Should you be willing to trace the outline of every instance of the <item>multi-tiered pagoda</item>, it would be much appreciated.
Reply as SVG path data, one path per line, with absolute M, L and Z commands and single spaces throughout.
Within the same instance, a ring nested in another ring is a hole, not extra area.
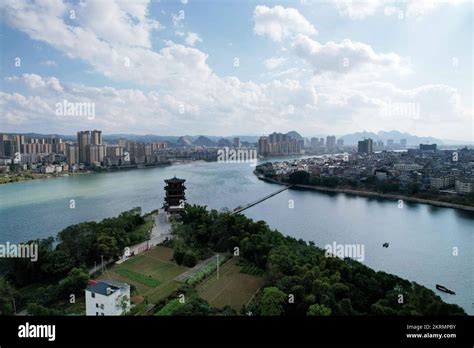
M 167 212 L 171 214 L 178 213 L 184 209 L 185 196 L 185 192 L 186 188 L 184 185 L 185 179 L 181 179 L 174 177 L 175 178 L 165 180 L 166 185 L 164 188 L 166 193 L 165 196 L 165 200 L 163 208 Z

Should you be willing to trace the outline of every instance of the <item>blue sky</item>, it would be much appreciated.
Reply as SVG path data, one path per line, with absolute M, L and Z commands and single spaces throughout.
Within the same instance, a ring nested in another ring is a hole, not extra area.
M 296 130 L 306 136 L 317 134 L 343 134 L 359 131 L 398 130 L 424 136 L 473 141 L 472 67 L 473 3 L 454 0 L 435 2 L 421 0 L 391 1 L 376 0 L 360 1 L 343 0 L 266 2 L 258 1 L 108 1 L 2 1 L 1 46 L 0 130 L 11 132 L 73 133 L 80 129 L 100 128 L 107 133 L 125 133 L 174 135 L 191 134 L 227 135 L 238 134 L 265 134 L 270 132 Z M 79 114 L 58 115 L 57 104 L 62 102 L 94 104 L 94 118 Z M 21 66 L 14 65 L 17 58 L 21 58 Z

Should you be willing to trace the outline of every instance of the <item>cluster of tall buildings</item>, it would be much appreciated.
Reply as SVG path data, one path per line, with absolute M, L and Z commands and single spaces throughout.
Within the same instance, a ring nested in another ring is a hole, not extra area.
M 86 165 L 100 165 L 106 156 L 106 149 L 107 147 L 103 142 L 102 132 L 98 130 L 91 131 L 79 131 L 77 134 L 77 144 L 68 144 L 66 147 L 66 155 L 69 165 L 83 163 Z
M 136 164 L 157 163 L 166 159 L 156 157 L 156 152 L 167 149 L 167 144 L 164 142 L 144 143 L 119 139 L 118 145 L 107 145 L 103 143 L 102 132 L 97 129 L 92 131 L 79 131 L 77 134 L 77 144 L 68 144 L 66 148 L 66 156 L 70 165 L 82 163 L 88 166 L 96 166 L 103 165 L 108 166 L 117 165 Z
M 0 134 L 0 165 L 15 163 L 29 166 L 33 164 L 50 163 L 66 163 L 71 169 L 94 166 L 117 166 L 135 164 L 159 164 L 167 160 L 162 150 L 167 150 L 167 142 L 144 143 L 120 139 L 117 144 L 105 144 L 103 140 L 102 131 L 98 130 L 86 130 L 77 132 L 76 141 L 65 141 L 57 136 L 34 138 L 19 134 Z
M 0 134 L 0 157 L 9 157 L 14 158 L 16 153 L 25 154 L 64 154 L 65 146 L 66 145 L 61 138 L 55 137 L 31 138 L 26 139 L 25 135 L 17 134 Z
M 300 154 L 303 147 L 303 141 L 292 138 L 289 134 L 278 133 L 274 132 L 268 136 L 264 136 L 260 137 L 258 141 L 257 148 L 258 153 L 264 156 L 273 155 L 285 155 Z
M 16 152 L 20 152 L 21 148 L 21 144 L 24 143 L 25 139 L 23 135 L 15 135 L 1 134 L 0 137 L 0 157 L 14 157 Z
M 320 148 L 319 149 L 323 148 L 328 150 L 330 151 L 336 149 L 337 147 L 341 147 L 344 146 L 344 141 L 342 138 L 338 139 L 333 135 L 331 135 L 326 137 L 326 141 L 324 138 L 320 138 L 314 137 L 310 139 L 310 143 L 309 144 L 311 148 L 316 149 Z

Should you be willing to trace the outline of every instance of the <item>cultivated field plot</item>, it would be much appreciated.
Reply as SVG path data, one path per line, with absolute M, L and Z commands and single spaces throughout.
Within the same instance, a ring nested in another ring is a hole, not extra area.
M 238 259 L 234 257 L 220 267 L 219 280 L 215 273 L 197 287 L 200 296 L 208 301 L 211 306 L 221 308 L 228 305 L 237 310 L 239 310 L 250 301 L 259 288 L 265 283 L 263 277 L 240 273 L 240 268 L 237 264 Z
M 140 297 L 147 297 L 149 302 L 155 303 L 167 297 L 181 285 L 173 279 L 188 269 L 178 265 L 172 261 L 173 249 L 157 245 L 154 249 L 133 257 L 119 265 L 115 265 L 104 274 L 101 278 L 121 281 L 136 286 Z

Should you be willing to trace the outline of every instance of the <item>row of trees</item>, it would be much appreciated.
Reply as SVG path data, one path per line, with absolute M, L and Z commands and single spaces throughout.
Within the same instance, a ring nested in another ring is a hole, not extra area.
M 84 290 L 87 285 L 89 278 L 87 270 L 79 268 L 73 268 L 65 278 L 55 284 L 40 286 L 33 286 L 21 291 L 16 290 L 3 276 L 0 276 L 0 315 L 12 315 L 17 310 L 26 306 L 28 313 L 34 315 L 54 315 L 65 314 L 60 310 L 50 308 L 59 302 L 69 301 L 78 299 L 83 296 Z
M 38 259 L 35 263 L 28 259 L 12 258 L 0 260 L 0 272 L 17 287 L 25 286 L 31 283 L 63 279 L 74 267 L 88 267 L 93 266 L 95 262 L 100 262 L 102 257 L 106 260 L 117 258 L 122 255 L 125 247 L 141 242 L 149 238 L 149 231 L 138 228 L 146 222 L 141 215 L 141 208 L 136 208 L 129 211 L 121 213 L 118 217 L 108 218 L 98 222 L 86 222 L 69 226 L 59 233 L 57 238 L 51 237 L 35 241 L 29 241 L 29 243 L 38 243 Z
M 141 208 L 134 209 L 122 213 L 117 217 L 107 218 L 99 222 L 86 222 L 70 226 L 59 232 L 56 238 L 52 237 L 35 241 L 29 241 L 28 244 L 38 243 L 38 258 L 36 262 L 23 258 L 8 258 L 0 259 L 0 314 L 13 314 L 15 302 L 17 309 L 27 306 L 28 312 L 35 314 L 61 314 L 60 311 L 46 309 L 58 301 L 68 301 L 71 295 L 82 297 L 89 278 L 88 269 L 96 263 L 120 257 L 125 247 L 141 242 L 149 238 L 150 231 L 143 227 L 145 220 L 141 215 Z M 24 287 L 27 291 L 17 290 Z
M 327 258 L 323 250 L 310 243 L 284 236 L 276 230 L 271 230 L 264 221 L 255 222 L 240 214 L 220 213 L 215 210 L 207 211 L 206 207 L 196 206 L 187 206 L 182 219 L 183 223 L 174 229 L 180 243 L 198 254 L 208 254 L 212 252 L 233 252 L 238 248 L 240 257 L 266 271 L 267 285 L 248 309 L 255 313 L 263 315 L 372 315 L 441 315 L 466 314 L 459 306 L 444 303 L 433 291 L 415 283 L 384 272 L 377 272 L 352 259 Z

